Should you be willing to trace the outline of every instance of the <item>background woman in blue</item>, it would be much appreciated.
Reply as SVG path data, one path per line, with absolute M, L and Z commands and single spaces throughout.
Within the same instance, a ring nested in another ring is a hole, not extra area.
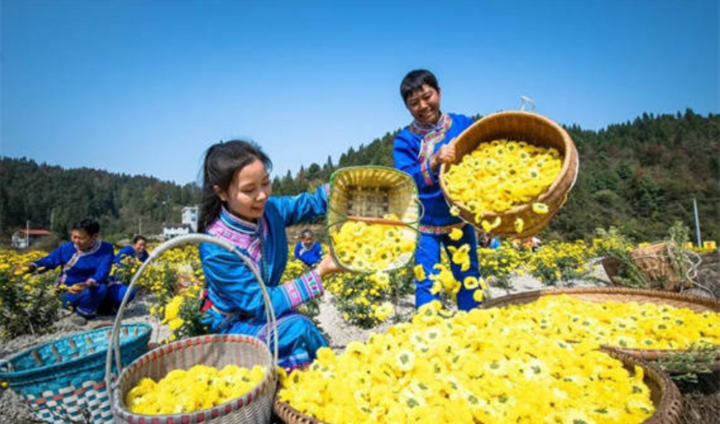
M 296 245 L 294 251 L 295 258 L 303 262 L 307 266 L 312 266 L 318 263 L 322 258 L 323 253 L 322 250 L 322 246 L 314 240 L 314 235 L 312 231 L 308 229 L 302 231 L 301 240 Z
M 132 240 L 132 244 L 123 247 L 115 257 L 113 261 L 114 266 L 118 268 L 128 265 L 127 261 L 136 259 L 141 262 L 145 262 L 149 256 L 146 250 L 147 240 L 143 235 L 135 235 Z M 129 287 L 112 277 L 108 284 L 108 289 L 105 301 L 101 307 L 101 312 L 115 313 L 120 306 L 128 288 Z M 128 301 L 132 301 L 136 297 L 137 290 L 133 289 Z
M 473 123 L 472 119 L 462 115 L 442 112 L 440 108 L 441 94 L 437 80 L 433 74 L 426 70 L 415 70 L 408 73 L 403 80 L 400 87 L 401 95 L 406 107 L 415 120 L 395 137 L 393 155 L 395 167 L 410 174 L 417 183 L 420 199 L 424 206 L 425 213 L 420 223 L 421 238 L 416 254 L 416 264 L 422 265 L 426 277 L 434 273 L 433 266 L 440 262 L 440 247 L 470 245 L 471 267 L 463 272 L 458 264 L 451 263 L 451 268 L 455 279 L 462 283 L 467 276 L 480 277 L 477 259 L 477 242 L 474 228 L 450 214 L 448 205 L 442 193 L 438 179 L 440 164 L 451 163 L 455 157 L 455 148 L 448 143 Z M 421 281 L 416 281 L 416 308 L 439 297 L 429 292 L 433 282 L 427 278 Z M 458 307 L 463 310 L 469 310 L 479 305 L 473 298 L 473 292 L 462 288 L 457 295 Z M 449 234 L 453 228 L 460 228 L 463 232 L 462 238 L 456 241 L 450 239 Z
M 99 240 L 100 227 L 99 223 L 91 219 L 85 219 L 72 226 L 71 235 L 71 241 L 64 243 L 47 256 L 28 265 L 29 271 L 34 271 L 39 268 L 52 269 L 62 265 L 62 271 L 58 283 L 69 287 L 62 299 L 64 307 L 72 307 L 75 313 L 82 318 L 78 323 L 83 324 L 85 319 L 90 319 L 94 318 L 98 308 L 105 298 L 107 293 L 107 284 L 114 253 L 112 244 Z
M 327 212 L 327 186 L 320 187 L 314 194 L 306 193 L 290 197 L 270 197 L 272 189 L 268 172 L 272 163 L 256 144 L 243 141 L 231 141 L 211 146 L 206 153 L 199 224 L 199 230 L 232 243 L 255 264 L 268 288 L 271 301 L 278 320 L 279 352 L 279 365 L 288 369 L 305 366 L 315 358 L 315 351 L 328 344 L 312 322 L 295 310 L 299 305 L 324 294 L 321 278 L 340 269 L 329 256 L 323 259 L 316 268 L 295 280 L 280 281 L 288 259 L 288 241 L 284 227 L 308 221 Z M 246 334 L 266 339 L 267 335 L 264 304 L 259 284 L 248 267 L 232 253 L 216 245 L 200 244 L 200 255 L 206 280 L 207 296 L 203 319 L 213 333 L 233 333 Z

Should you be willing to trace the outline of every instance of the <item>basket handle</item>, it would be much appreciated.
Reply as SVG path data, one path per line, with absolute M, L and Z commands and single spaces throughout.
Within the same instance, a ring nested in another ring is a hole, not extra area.
M 268 327 L 268 336 L 272 335 L 273 347 L 271 351 L 274 359 L 273 364 L 277 364 L 278 358 L 278 339 L 276 317 L 266 286 L 257 268 L 254 263 L 229 242 L 203 234 L 189 234 L 191 235 L 180 236 L 167 241 L 155 248 L 149 257 L 141 266 L 133 277 L 124 296 L 113 325 L 106 361 L 106 387 L 109 398 L 112 398 L 112 361 L 114 352 L 118 376 L 122 370 L 119 340 L 120 328 L 125 308 L 130 296 L 133 287 L 146 268 L 165 251 L 187 243 L 209 243 L 217 245 L 235 254 L 252 272 L 260 286 L 265 305 L 266 319 Z M 271 337 L 267 337 L 267 342 L 269 347 Z M 271 372 L 275 372 L 274 368 Z

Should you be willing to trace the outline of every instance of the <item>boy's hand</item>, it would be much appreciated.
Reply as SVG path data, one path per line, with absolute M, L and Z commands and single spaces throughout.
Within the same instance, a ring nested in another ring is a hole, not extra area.
M 33 272 L 37 270 L 37 266 L 33 263 L 32 262 L 24 265 L 25 269 L 24 268 L 24 273 L 29 273 Z
M 322 279 L 326 274 L 327 275 L 339 272 L 343 270 L 334 260 L 331 254 L 327 254 L 322 260 L 317 267 L 317 272 Z
M 432 157 L 430 163 L 431 167 L 434 171 L 440 164 L 446 164 L 454 162 L 456 154 L 455 150 L 455 146 L 449 144 L 441 147 Z

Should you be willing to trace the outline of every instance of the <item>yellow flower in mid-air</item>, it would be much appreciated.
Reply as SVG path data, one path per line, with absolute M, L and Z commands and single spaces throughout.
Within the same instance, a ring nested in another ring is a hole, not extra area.
M 547 205 L 543 203 L 537 202 L 532 204 L 532 210 L 537 214 L 543 215 L 548 213 L 549 210 Z

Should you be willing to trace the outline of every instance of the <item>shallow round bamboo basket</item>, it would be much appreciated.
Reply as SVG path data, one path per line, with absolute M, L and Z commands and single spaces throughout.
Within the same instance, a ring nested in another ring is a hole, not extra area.
M 551 289 L 526 292 L 501 297 L 490 300 L 481 305 L 483 309 L 531 303 L 545 296 L 567 295 L 582 300 L 596 302 L 636 302 L 640 304 L 652 303 L 666 305 L 678 308 L 686 308 L 699 313 L 706 312 L 720 312 L 720 301 L 699 297 L 658 290 L 623 288 L 565 288 L 563 289 Z M 685 352 L 681 350 L 633 349 L 616 346 L 605 346 L 607 349 L 626 354 L 642 360 L 654 361 L 668 356 Z M 707 365 L 711 370 L 716 371 L 720 370 L 720 349 L 713 363 Z
M 440 181 L 442 192 L 449 203 L 459 208 L 461 218 L 482 230 L 480 223 L 483 219 L 492 223 L 497 217 L 501 217 L 501 224 L 491 232 L 495 235 L 519 237 L 533 236 L 542 230 L 565 203 L 569 192 L 574 184 L 578 173 L 578 155 L 574 144 L 568 133 L 558 124 L 546 117 L 532 112 L 512 111 L 491 114 L 479 120 L 465 130 L 453 141 L 456 151 L 456 159 L 453 165 L 460 163 L 465 155 L 470 153 L 481 143 L 501 139 L 523 141 L 538 146 L 555 148 L 561 153 L 563 160 L 561 171 L 557 178 L 545 191 L 529 202 L 512 208 L 500 213 L 489 211 L 482 213 L 480 220 L 476 220 L 476 214 L 472 212 L 464 205 L 451 199 L 444 178 L 448 165 L 442 165 L 440 171 Z M 533 213 L 532 206 L 536 201 L 548 205 L 548 213 L 543 215 Z M 524 228 L 521 233 L 516 233 L 514 223 L 517 218 L 523 218 Z
M 625 353 L 609 349 L 602 349 L 605 353 L 622 362 L 624 367 L 633 374 L 636 366 L 642 367 L 644 374 L 644 382 L 650 390 L 652 402 L 656 410 L 654 414 L 640 424 L 675 424 L 679 422 L 683 406 L 681 394 L 675 385 L 666 374 L 653 365 Z M 274 407 L 275 414 L 287 424 L 332 424 L 320 422 L 313 417 L 304 414 L 285 402 L 278 401 L 276 396 Z

